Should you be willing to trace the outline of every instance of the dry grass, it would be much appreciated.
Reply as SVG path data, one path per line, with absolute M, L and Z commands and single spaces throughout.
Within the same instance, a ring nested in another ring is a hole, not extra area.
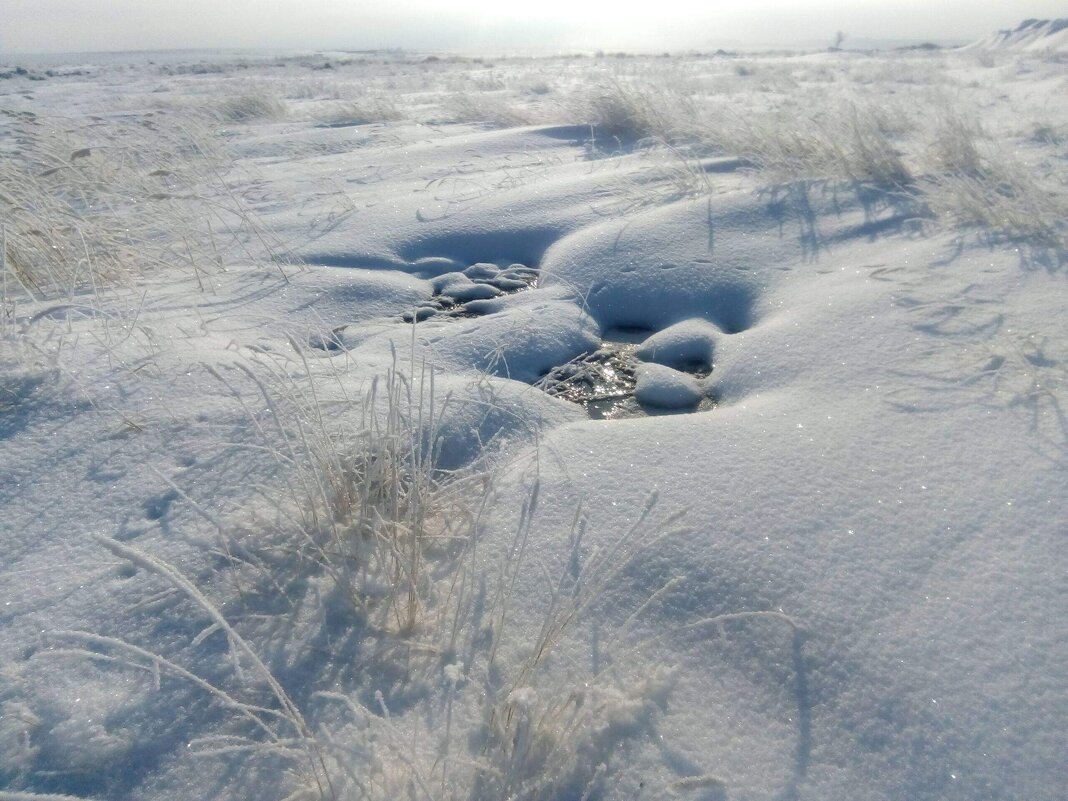
M 283 100 L 265 92 L 250 92 L 226 97 L 216 102 L 212 107 L 212 112 L 220 121 L 234 123 L 247 123 L 283 119 L 287 116 L 288 110 L 287 106 Z
M 607 76 L 599 79 L 589 88 L 574 95 L 568 103 L 570 112 L 576 121 L 593 126 L 599 136 L 631 144 L 641 140 L 651 139 L 662 142 L 675 142 L 683 134 L 689 131 L 697 117 L 697 109 L 691 94 L 668 85 L 658 85 L 643 81 L 615 76 Z
M 207 129 L 194 118 L 151 114 L 136 122 L 110 122 L 104 126 L 85 120 L 26 118 L 15 125 L 21 146 L 17 157 L 0 161 L 0 207 L 4 220 L 4 281 L 35 297 L 134 281 L 144 276 L 176 268 L 201 278 L 222 268 L 227 258 L 283 258 L 285 251 L 241 201 L 230 184 L 232 168 Z
M 1013 156 L 975 121 L 939 92 L 917 93 L 915 100 L 935 111 L 927 115 L 901 100 L 890 106 L 872 101 L 828 101 L 825 92 L 796 92 L 782 103 L 771 103 L 740 113 L 716 95 L 656 82 L 662 78 L 652 69 L 647 76 L 601 79 L 569 108 L 573 120 L 587 122 L 615 142 L 614 152 L 622 151 L 624 142 L 639 142 L 649 167 L 641 197 L 657 202 L 710 192 L 710 181 L 699 166 L 704 155 L 740 156 L 767 190 L 842 183 L 852 188 L 867 208 L 874 195 L 913 215 L 930 217 L 955 227 L 984 231 L 993 237 L 1022 240 L 1061 250 L 1065 248 L 1066 190 L 1051 168 L 1044 174 Z M 911 65 L 913 82 L 922 83 L 926 74 L 942 76 L 942 62 Z M 1048 124 L 1036 127 L 1031 139 L 1055 147 L 1060 135 Z M 664 153 L 664 159 L 649 158 L 657 149 Z
M 449 94 L 444 103 L 444 110 L 450 121 L 461 123 L 473 123 L 495 128 L 505 128 L 529 125 L 536 121 L 529 113 L 492 93 L 477 91 L 465 91 Z
M 393 98 L 383 95 L 374 95 L 351 101 L 336 101 L 317 105 L 312 116 L 318 124 L 328 127 L 359 125 L 389 122 L 403 119 L 404 113 L 399 103 Z
M 996 143 L 977 121 L 950 109 L 941 115 L 929 151 L 930 170 L 923 184 L 923 198 L 935 215 L 957 226 L 977 229 L 985 235 L 1000 238 L 1029 241 L 1044 247 L 1063 250 L 1068 246 L 1065 236 L 1065 221 L 1068 217 L 1068 185 L 1057 185 L 1049 175 L 1044 183 L 1034 171 Z

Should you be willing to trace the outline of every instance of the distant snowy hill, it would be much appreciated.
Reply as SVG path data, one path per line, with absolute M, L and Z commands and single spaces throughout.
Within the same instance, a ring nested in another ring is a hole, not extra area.
M 1004 49 L 1042 51 L 1051 51 L 1061 53 L 1068 53 L 1068 17 L 1051 20 L 1028 19 L 1022 22 L 1014 29 L 1002 30 L 991 36 L 968 45 L 964 49 Z

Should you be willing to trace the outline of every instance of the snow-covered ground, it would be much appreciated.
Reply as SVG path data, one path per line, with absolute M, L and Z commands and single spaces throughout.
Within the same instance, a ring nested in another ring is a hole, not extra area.
M 0 67 L 0 207 L 6 239 L 0 344 L 0 799 L 730 799 L 1054 801 L 1068 788 L 1068 337 L 1065 211 L 1068 207 L 1068 74 L 1056 53 L 985 51 L 468 59 L 383 53 L 243 58 L 208 54 L 61 59 Z

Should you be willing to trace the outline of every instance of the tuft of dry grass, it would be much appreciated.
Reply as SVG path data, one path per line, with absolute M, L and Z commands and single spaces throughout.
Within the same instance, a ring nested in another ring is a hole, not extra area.
M 997 238 L 1029 241 L 1041 246 L 1061 250 L 1068 248 L 1065 232 L 1065 222 L 1068 218 L 1068 185 L 1055 186 L 1048 177 L 1044 183 L 1032 169 L 997 145 L 978 122 L 956 111 L 946 110 L 940 117 L 928 152 L 932 167 L 922 186 L 923 197 L 933 214 L 958 226 L 978 229 L 985 234 Z
M 444 105 L 445 112 L 451 122 L 480 124 L 495 128 L 504 128 L 530 125 L 535 121 L 528 113 L 492 93 L 475 91 L 459 91 L 447 96 Z
M 696 134 L 709 145 L 741 157 L 774 182 L 787 183 L 802 181 L 845 180 L 889 191 L 906 189 L 913 181 L 913 174 L 895 140 L 899 134 L 884 114 L 875 108 L 845 104 L 805 116 L 768 114 L 745 117 L 738 115 L 724 116 Z
M 654 139 L 663 142 L 675 142 L 683 132 L 687 131 L 697 117 L 697 112 L 692 96 L 683 91 L 623 77 L 609 76 L 600 79 L 589 88 L 573 97 L 569 104 L 572 115 L 581 122 L 592 126 L 604 137 L 614 138 L 622 142 L 632 143 L 642 140 Z
M 396 100 L 385 95 L 374 95 L 352 101 L 337 101 L 321 104 L 316 107 L 313 117 L 317 124 L 327 127 L 351 126 L 396 121 L 404 118 L 404 112 Z
M 230 95 L 215 103 L 212 109 L 213 113 L 221 122 L 244 123 L 284 119 L 289 111 L 284 101 L 265 92 L 250 92 L 242 94 Z

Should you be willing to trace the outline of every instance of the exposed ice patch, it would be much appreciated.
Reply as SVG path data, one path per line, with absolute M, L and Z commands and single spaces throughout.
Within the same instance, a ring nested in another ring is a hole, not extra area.
M 592 419 L 610 419 L 641 414 L 633 402 L 635 378 L 634 344 L 603 342 L 598 350 L 580 356 L 551 370 L 535 384 L 549 395 L 582 405 Z
M 610 329 L 600 347 L 551 370 L 535 384 L 552 396 L 582 405 L 592 419 L 619 419 L 654 414 L 695 411 L 712 406 L 712 401 L 697 379 L 707 377 L 711 369 L 711 341 L 703 327 L 714 328 L 701 320 L 692 325 L 682 324 L 648 336 L 648 329 Z M 674 367 L 648 361 L 649 357 L 662 352 L 664 356 L 673 358 Z

